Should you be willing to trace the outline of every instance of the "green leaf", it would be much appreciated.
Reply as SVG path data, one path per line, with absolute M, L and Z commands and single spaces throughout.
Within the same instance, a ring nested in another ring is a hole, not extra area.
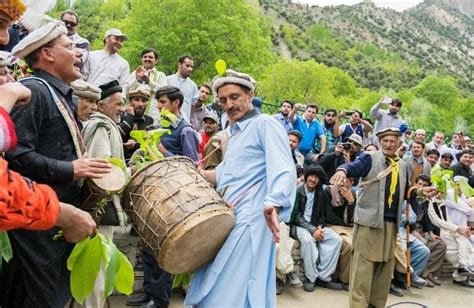
M 459 184 L 459 187 L 462 193 L 468 198 L 474 196 L 474 190 L 466 181 L 462 180 Z
M 86 248 L 90 240 L 90 237 L 87 237 L 87 238 L 76 244 L 67 261 L 67 267 L 69 271 L 72 271 L 73 268 L 78 256 L 82 252 L 84 248 Z
M 141 144 L 145 142 L 145 139 L 147 135 L 147 132 L 144 130 L 133 130 L 130 132 L 130 136 L 134 139 Z
M 11 244 L 8 236 L 7 232 L 3 231 L 5 232 L 0 232 L 1 248 L 1 255 L 3 259 L 7 262 L 8 262 L 12 259 L 13 255 Z M 0 257 L 0 262 L 2 262 L 2 261 Z
M 171 123 L 171 122 L 163 118 L 160 120 L 160 123 L 161 127 L 170 127 Z
M 119 270 L 117 276 L 116 290 L 124 294 L 128 295 L 132 293 L 133 289 L 134 277 L 134 273 L 133 268 L 126 256 L 116 248 L 119 261 Z
M 113 157 L 108 157 L 104 159 L 108 160 L 111 164 L 118 166 L 124 173 L 126 173 L 126 167 L 124 163 L 121 159 Z
M 120 253 L 114 244 L 113 243 L 108 247 L 110 251 L 110 258 L 108 264 L 106 268 L 105 283 L 104 292 L 104 296 L 107 297 L 112 293 L 116 285 L 117 281 L 117 275 L 119 270 L 120 264 L 119 253 Z
M 104 268 L 107 268 L 109 264 L 112 254 L 112 248 L 110 243 L 111 243 L 110 239 L 106 236 L 99 233 L 97 234 L 100 236 L 102 249 L 102 263 Z
M 80 304 L 91 294 L 94 289 L 95 284 L 102 260 L 102 248 L 100 236 L 96 235 L 85 246 L 79 254 L 73 265 L 70 278 L 70 285 L 73 298 Z

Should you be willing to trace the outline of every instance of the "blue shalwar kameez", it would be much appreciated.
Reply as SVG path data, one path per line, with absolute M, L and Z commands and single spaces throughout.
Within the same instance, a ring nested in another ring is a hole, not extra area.
M 236 223 L 223 246 L 213 261 L 202 267 L 195 273 L 185 301 L 185 306 L 204 307 L 276 307 L 275 266 L 275 245 L 270 231 L 266 224 L 263 213 L 265 206 L 280 207 L 279 218 L 283 220 L 290 211 L 295 198 L 296 175 L 287 136 L 279 123 L 270 116 L 257 114 L 253 109 L 240 121 L 231 126 L 231 137 L 224 160 L 216 169 L 217 191 L 225 191 L 224 199 L 231 203 L 241 199 L 235 206 Z

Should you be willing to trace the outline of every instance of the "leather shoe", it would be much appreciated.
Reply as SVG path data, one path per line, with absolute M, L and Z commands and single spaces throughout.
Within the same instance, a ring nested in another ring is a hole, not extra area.
M 292 271 L 291 272 L 287 274 L 287 276 L 288 284 L 293 287 L 301 287 L 303 284 L 300 279 L 296 273 L 297 272 Z
M 339 283 L 332 281 L 326 281 L 318 280 L 318 285 L 326 288 L 334 290 L 338 290 L 338 291 L 342 290 L 342 285 Z
M 391 294 L 399 297 L 403 297 L 404 295 L 402 290 L 395 285 L 393 281 L 392 281 L 390 285 L 389 293 Z
M 442 285 L 438 278 L 438 277 L 435 276 L 431 273 L 430 272 L 426 278 L 424 279 L 428 281 L 428 280 L 432 282 L 433 284 L 437 286 L 441 286 Z
M 473 282 L 468 279 L 467 279 L 463 281 L 454 281 L 453 279 L 453 283 L 456 284 L 460 285 L 464 287 L 474 288 L 474 282 Z
M 434 284 L 429 280 L 425 280 L 426 282 L 426 287 L 430 288 L 434 288 Z
M 140 306 L 150 301 L 150 296 L 146 293 L 144 293 L 138 297 L 132 298 L 127 299 L 126 305 L 129 306 Z
M 283 292 L 284 285 L 283 287 L 283 281 L 278 278 L 276 278 L 276 295 L 281 295 Z
M 347 283 L 341 283 L 342 289 L 342 290 L 347 291 L 349 291 L 349 284 Z
M 474 270 L 473 272 L 470 268 L 466 267 L 461 267 L 463 268 L 458 268 L 458 274 L 464 276 L 470 277 L 474 277 Z
M 416 288 L 420 288 L 426 286 L 427 284 L 426 280 L 425 280 L 421 278 L 414 272 L 412 272 L 411 275 L 411 285 Z
M 149 300 L 148 302 L 140 306 L 140 308 L 159 308 L 157 304 L 152 300 Z
M 309 282 L 311 281 L 307 280 L 303 282 L 303 287 L 304 291 L 311 292 L 313 292 L 315 289 L 315 283 L 313 282 Z

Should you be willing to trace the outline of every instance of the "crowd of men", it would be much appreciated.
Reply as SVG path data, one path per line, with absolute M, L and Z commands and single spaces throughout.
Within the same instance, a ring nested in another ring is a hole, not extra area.
M 157 69 L 159 54 L 154 48 L 146 48 L 141 53 L 141 65 L 131 72 L 129 63 L 118 54 L 129 38 L 117 28 L 104 33 L 104 49 L 91 51 L 89 42 L 78 34 L 79 16 L 73 11 L 64 11 L 59 21 L 45 17 L 43 24 L 12 43 L 4 32 L 11 21 L 18 19 L 24 9 L 20 1 L 0 8 L 0 14 L 9 22 L 2 26 L 3 44 L 13 55 L 24 60 L 33 74 L 23 72 L 17 84 L 10 75 L 8 58 L 2 54 L 0 88 L 2 94 L 0 150 L 5 152 L 0 179 L 17 199 L 4 202 L 9 206 L 41 206 L 33 211 L 21 210 L 26 218 L 3 215 L 17 224 L 0 223 L 2 230 L 8 230 L 14 257 L 4 268 L 1 277 L 0 305 L 7 307 L 63 307 L 71 300 L 66 262 L 74 244 L 97 231 L 112 239 L 115 232 L 129 223 L 116 194 L 112 197 L 95 223 L 89 214 L 76 208 L 81 202 L 81 186 L 84 180 L 106 177 L 113 166 L 104 158 L 117 158 L 123 161 L 128 177 L 137 171 L 131 156 L 139 154 L 140 145 L 130 136 L 133 131 L 159 129 L 163 109 L 179 119 L 169 125 L 170 134 L 164 135 L 156 147 L 165 157 L 185 155 L 196 162 L 203 177 L 223 193 L 226 201 L 238 199 L 240 204 L 235 205 L 236 225 L 215 259 L 195 273 L 184 304 L 199 307 L 275 307 L 275 294 L 282 294 L 285 282 L 312 293 L 316 286 L 349 291 L 350 307 L 384 307 L 389 292 L 402 297 L 409 281 L 414 288 L 441 286 L 439 279 L 442 264 L 445 259 L 454 267 L 453 282 L 461 286 L 474 288 L 473 253 L 474 235 L 469 231 L 474 219 L 473 200 L 460 189 L 464 184 L 474 186 L 472 172 L 474 156 L 469 137 L 458 131 L 447 142 L 443 132 L 435 132 L 431 142 L 426 142 L 427 134 L 422 128 L 412 133 L 399 113 L 404 102 L 383 96 L 372 108 L 368 118 L 359 110 L 326 109 L 321 116 L 317 103 L 282 101 L 279 113 L 271 116 L 261 114 L 262 101 L 254 96 L 256 81 L 249 75 L 231 70 L 198 87 L 191 77 L 194 63 L 191 55 L 178 57 L 176 73 L 168 76 Z M 171 295 L 172 275 L 160 268 L 149 248 L 143 245 L 141 252 L 144 270 L 143 295 L 128 300 L 129 306 L 168 307 Z M 101 268 L 94 291 L 82 305 L 86 307 L 104 307 L 104 291 L 105 269 Z M 444 172 L 457 184 L 441 196 L 431 185 L 432 170 Z M 300 243 L 301 272 L 296 272 L 291 254 L 295 241 Z M 60 227 L 67 241 L 52 241 Z M 18 214 L 18 208 L 12 208 L 11 215 Z M 279 244 L 276 251 L 271 238 Z

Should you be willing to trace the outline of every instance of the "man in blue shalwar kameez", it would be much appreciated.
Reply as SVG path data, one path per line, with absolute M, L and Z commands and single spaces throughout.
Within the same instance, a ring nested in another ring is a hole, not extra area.
M 296 173 L 285 131 L 277 121 L 269 116 L 260 114 L 251 104 L 256 82 L 248 75 L 227 69 L 226 76 L 217 78 L 213 84 L 213 88 L 230 120 L 233 124 L 231 128 L 231 135 L 223 162 L 213 171 L 202 171 L 202 175 L 210 182 L 216 185 L 216 190 L 225 192 L 224 199 L 234 208 L 236 224 L 223 246 L 213 261 L 199 269 L 194 276 L 185 301 L 185 306 L 205 307 L 276 307 L 275 284 L 275 244 L 279 239 L 279 219 L 284 219 L 291 209 L 295 196 Z

